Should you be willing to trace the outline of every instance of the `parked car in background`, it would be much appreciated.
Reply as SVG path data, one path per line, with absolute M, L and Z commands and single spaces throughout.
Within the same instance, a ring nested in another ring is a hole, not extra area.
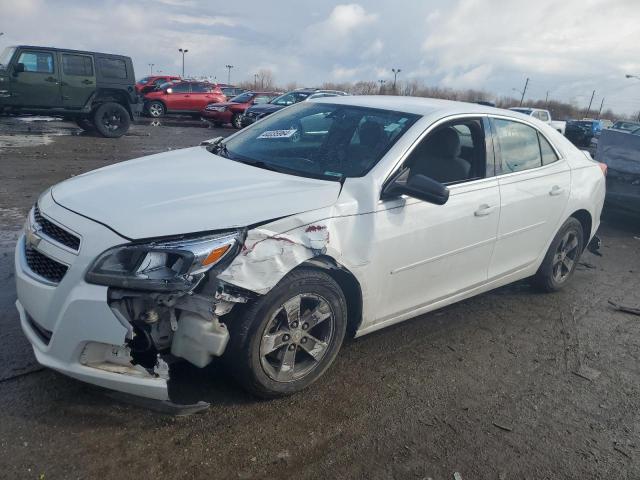
M 585 248 L 598 229 L 605 192 L 603 169 L 549 126 L 505 110 L 444 100 L 389 96 L 354 96 L 316 99 L 291 106 L 226 139 L 220 137 L 195 147 L 120 163 L 68 179 L 45 191 L 31 210 L 15 249 L 16 305 L 23 330 L 41 364 L 85 382 L 162 401 L 169 401 L 171 369 L 178 358 L 202 368 L 221 356 L 239 383 L 252 394 L 268 398 L 293 394 L 316 382 L 335 361 L 346 334 L 361 336 L 527 277 L 540 290 L 550 292 L 567 286 Z M 301 132 L 290 125 L 313 125 Z
M 579 147 L 589 147 L 592 138 L 597 135 L 602 131 L 602 122 L 599 120 L 571 120 L 567 122 L 565 135 L 573 144 Z
M 245 111 L 250 107 L 254 105 L 259 105 L 267 103 L 280 94 L 276 92 L 246 92 L 231 98 L 228 102 L 218 103 L 212 103 L 208 105 L 202 110 L 201 115 L 215 126 L 218 127 L 224 124 L 229 124 L 238 129 L 242 128 L 241 118 Z
M 266 104 L 256 105 L 247 109 L 241 120 L 243 127 L 249 125 L 262 118 L 287 106 L 300 102 L 316 98 L 340 96 L 345 96 L 349 93 L 333 90 L 327 90 L 308 88 L 299 89 L 285 93 Z
M 195 81 L 180 81 L 176 83 L 171 82 L 163 84 L 159 89 L 148 93 L 144 97 L 144 110 L 146 114 L 154 118 L 158 118 L 168 113 L 186 113 L 199 118 L 202 110 L 207 104 L 223 102 L 227 100 L 220 87 L 210 83 Z
M 131 59 L 125 56 L 85 51 L 71 50 L 49 47 L 20 45 L 5 48 L 0 55 L 0 112 L 5 112 L 58 115 L 73 119 L 83 130 L 95 130 L 103 136 L 115 138 L 123 135 L 128 131 L 135 114 L 139 113 L 142 105 L 135 91 L 135 76 Z
M 613 124 L 610 128 L 615 130 L 628 131 L 632 131 L 637 129 L 640 128 L 640 122 L 624 121 L 617 121 L 613 123 Z
M 228 98 L 231 98 L 241 94 L 242 93 L 243 93 L 249 90 L 231 85 L 223 84 L 217 84 L 217 85 Z
M 520 107 L 511 107 L 509 110 L 515 111 L 522 114 L 530 116 L 550 125 L 554 128 L 559 132 L 563 134 L 565 133 L 566 123 L 565 121 L 556 121 L 552 120 L 550 112 L 547 110 L 543 109 Z
M 162 85 L 169 82 L 174 81 L 179 81 L 181 78 L 178 76 L 173 76 L 163 75 L 159 76 L 151 76 L 145 77 L 137 81 L 135 87 L 138 94 L 144 94 L 154 90 L 158 88 Z
M 616 129 L 604 129 L 600 135 L 595 156 L 596 160 L 607 165 L 608 169 L 607 178 L 606 203 L 610 206 L 619 209 L 640 213 L 640 127 L 634 130 Z

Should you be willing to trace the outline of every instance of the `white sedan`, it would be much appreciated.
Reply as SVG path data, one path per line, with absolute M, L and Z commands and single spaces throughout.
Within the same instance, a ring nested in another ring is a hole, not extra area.
M 171 363 L 180 358 L 202 368 L 220 356 L 247 391 L 266 398 L 297 392 L 317 380 L 333 364 L 346 334 L 360 336 L 529 276 L 544 291 L 558 290 L 568 282 L 583 251 L 598 229 L 605 192 L 604 170 L 550 126 L 514 112 L 471 104 L 409 97 L 355 96 L 314 100 L 289 107 L 225 139 L 217 138 L 198 147 L 173 151 L 117 164 L 69 179 L 44 192 L 32 210 L 16 249 L 17 306 L 23 327 L 39 363 L 89 383 L 162 401 L 169 400 L 167 386 Z

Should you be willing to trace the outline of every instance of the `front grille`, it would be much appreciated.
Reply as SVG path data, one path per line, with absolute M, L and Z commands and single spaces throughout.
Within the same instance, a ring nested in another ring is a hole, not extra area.
M 80 239 L 76 236 L 51 222 L 42 216 L 40 212 L 37 203 L 34 208 L 34 219 L 42 232 L 50 238 L 76 251 L 79 249 L 80 243 Z
M 25 251 L 26 263 L 33 272 L 51 282 L 58 283 L 62 280 L 68 269 L 67 266 L 46 256 L 29 246 L 25 244 Z
M 32 329 L 37 335 L 45 345 L 48 345 L 50 341 L 52 336 L 52 332 L 46 329 L 35 322 L 31 316 L 27 314 L 27 320 Z

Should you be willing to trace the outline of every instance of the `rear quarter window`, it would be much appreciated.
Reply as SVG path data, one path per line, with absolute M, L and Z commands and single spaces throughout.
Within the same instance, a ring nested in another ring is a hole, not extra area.
M 128 78 L 127 71 L 126 63 L 124 60 L 111 58 L 100 57 L 98 60 L 99 70 L 101 74 L 104 78 L 115 79 L 121 79 L 125 80 Z

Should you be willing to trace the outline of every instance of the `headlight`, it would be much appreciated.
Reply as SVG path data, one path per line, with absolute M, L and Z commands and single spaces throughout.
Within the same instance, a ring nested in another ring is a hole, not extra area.
M 206 272 L 224 259 L 230 258 L 241 243 L 240 232 L 232 232 L 195 238 L 124 245 L 107 250 L 94 261 L 86 276 L 87 282 L 103 285 L 125 288 L 164 291 L 186 291 L 195 288 Z

